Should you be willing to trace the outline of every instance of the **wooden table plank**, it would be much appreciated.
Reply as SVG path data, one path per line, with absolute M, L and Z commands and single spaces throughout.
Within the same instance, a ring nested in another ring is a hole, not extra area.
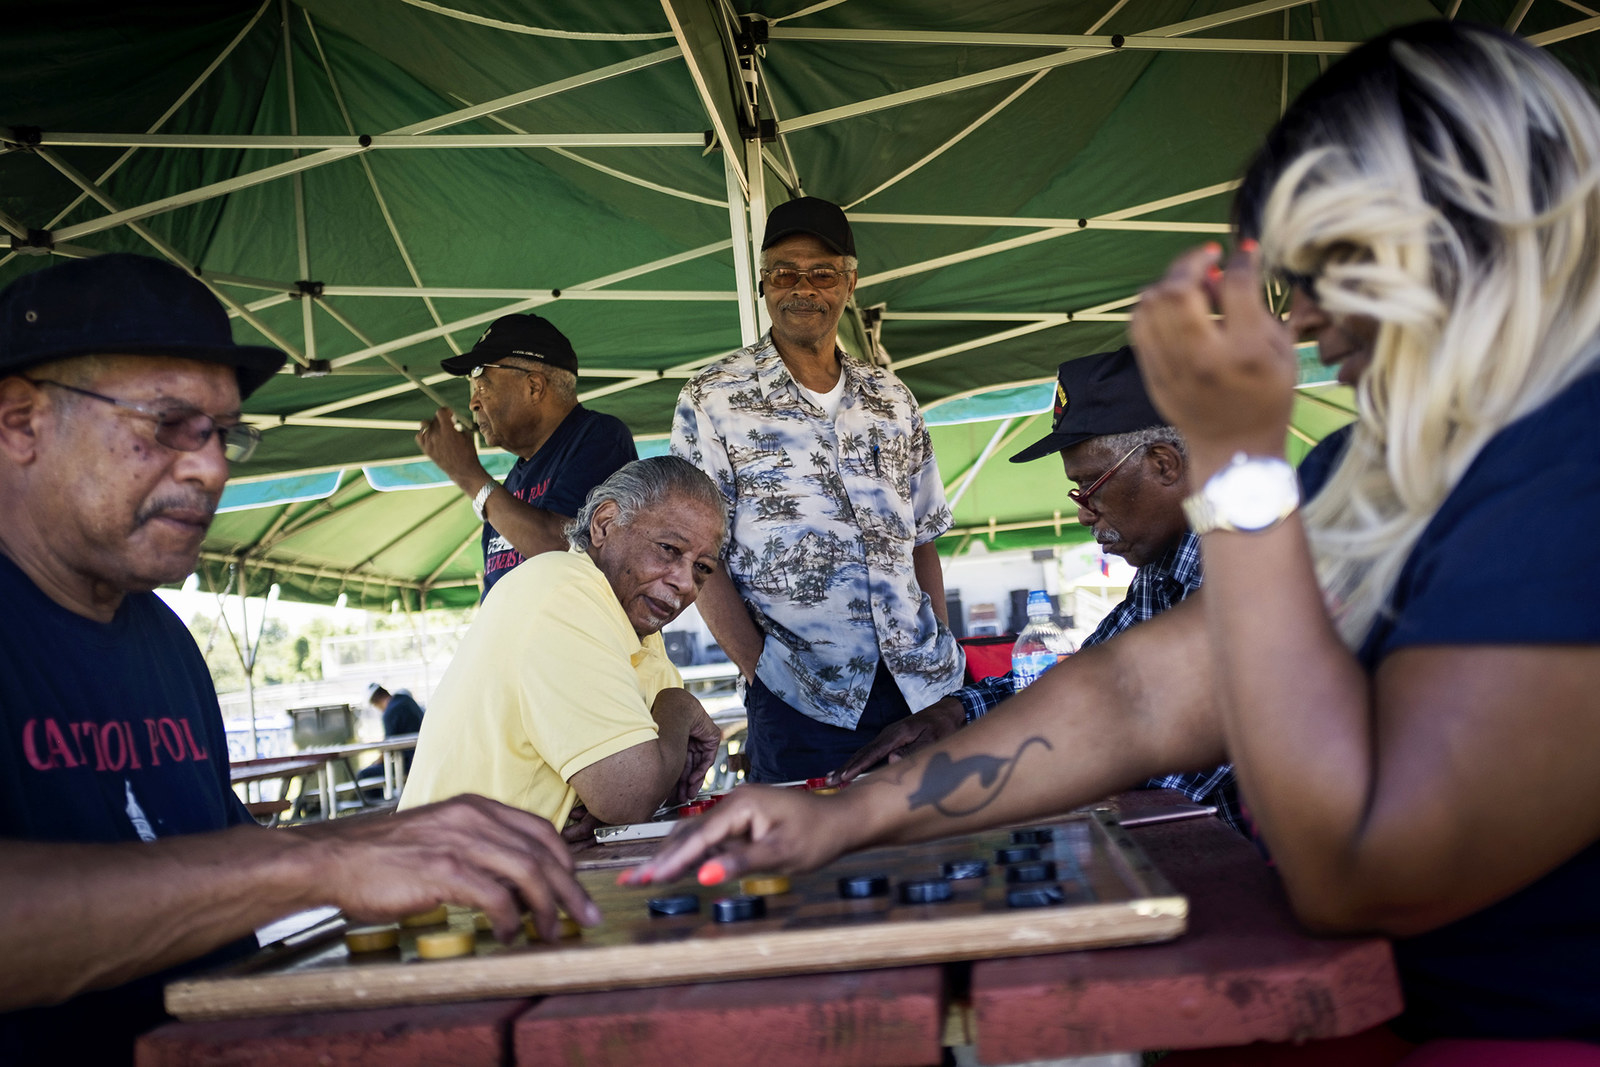
M 1189 930 L 1180 940 L 1162 945 L 977 962 L 973 967 L 972 990 L 980 1063 L 1004 1063 L 1142 1049 L 1216 1047 L 1259 1041 L 1295 1041 L 1348 1035 L 1394 1017 L 1402 1006 L 1389 943 L 1377 938 L 1311 938 L 1298 928 L 1278 879 L 1251 844 L 1214 818 L 1131 829 L 1129 833 L 1190 903 Z M 1157 798 L 1123 797 L 1125 813 Z
M 502 1067 L 506 1063 L 507 1031 L 512 1021 L 528 1006 L 528 1000 L 517 999 L 459 1004 L 425 1004 L 406 1007 L 171 1024 L 157 1028 L 139 1039 L 136 1049 L 136 1067 L 278 1067 L 295 1064 L 313 1064 L 328 1067 Z
M 590 1067 L 638 1067 L 642 1064 L 682 1064 L 703 1067 L 876 1067 L 940 1063 L 943 1019 L 943 967 L 934 966 L 549 997 L 529 1008 L 513 1025 L 514 1063 L 521 1067 L 543 1067 L 555 1063 L 580 1063 Z

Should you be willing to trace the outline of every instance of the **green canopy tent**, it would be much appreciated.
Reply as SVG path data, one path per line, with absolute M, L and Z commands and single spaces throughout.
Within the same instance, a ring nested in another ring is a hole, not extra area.
M 582 399 L 629 422 L 646 452 L 660 449 L 678 389 L 696 370 L 764 330 L 752 258 L 768 205 L 805 192 L 845 204 L 857 231 L 862 274 L 843 334 L 855 355 L 890 365 L 926 405 L 957 518 L 949 549 L 977 536 L 1004 546 L 1073 536 L 1060 481 L 1048 463 L 1013 468 L 1003 456 L 1040 433 L 1057 362 L 1118 345 L 1137 290 L 1183 248 L 1224 233 L 1232 183 L 1263 132 L 1326 60 L 1387 26 L 1448 14 L 1506 25 L 1553 51 L 1593 83 L 1599 15 L 1572 0 L 993 0 L 980 6 L 936 0 L 687 0 L 597 4 L 566 0 L 250 0 L 196 4 L 10 4 L 0 50 L 1 283 L 54 257 L 142 250 L 193 268 L 231 309 L 237 338 L 283 347 L 291 366 L 249 400 L 247 414 L 267 435 L 259 460 L 239 469 L 204 554 L 208 584 L 220 589 L 234 566 L 251 592 L 277 580 L 288 597 L 431 605 L 472 601 L 480 559 L 468 505 L 417 458 L 414 428 L 442 402 L 465 408 L 465 387 L 437 370 L 499 314 L 536 309 L 561 325 L 580 353 Z M 1297 449 L 1350 417 L 1346 390 L 1310 384 L 1296 408 Z

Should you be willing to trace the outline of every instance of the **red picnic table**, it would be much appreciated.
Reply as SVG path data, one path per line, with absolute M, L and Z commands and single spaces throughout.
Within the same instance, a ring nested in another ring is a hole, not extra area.
M 1400 1012 L 1400 993 L 1388 942 L 1378 938 L 1322 938 L 1306 935 L 1293 920 L 1279 882 L 1252 845 L 1212 817 L 1129 828 L 1136 841 L 1190 903 L 1188 932 L 1172 943 L 983 961 L 467 1003 L 169 1024 L 140 1039 L 140 1067 L 306 1062 L 338 1067 L 395 1067 L 438 1063 L 500 1065 L 694 1063 L 696 1067 L 938 1064 L 946 1046 L 973 1045 L 979 1064 L 1002 1064 L 1139 1049 L 1216 1047 L 1258 1041 L 1296 1041 L 1343 1036 L 1381 1023 Z M 1170 806 L 1184 798 L 1173 792 L 1125 794 L 1116 801 L 1126 816 Z

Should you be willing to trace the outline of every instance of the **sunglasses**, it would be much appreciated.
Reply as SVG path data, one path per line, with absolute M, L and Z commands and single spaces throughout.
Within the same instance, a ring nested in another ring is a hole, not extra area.
M 27 378 L 33 384 L 51 386 L 106 403 L 131 412 L 156 424 L 155 437 L 158 443 L 178 451 L 193 452 L 204 448 L 214 436 L 221 439 L 225 458 L 230 462 L 245 462 L 253 455 L 261 440 L 261 433 L 256 427 L 239 422 L 224 422 L 193 407 L 181 406 L 154 407 L 111 397 L 54 380 Z
M 1286 268 L 1278 267 L 1271 272 L 1271 276 L 1285 293 L 1298 289 L 1304 293 L 1314 302 L 1318 302 L 1317 283 L 1317 275 L 1292 271 Z
M 1143 445 L 1136 445 L 1115 463 L 1085 488 L 1069 490 L 1067 494 L 1072 501 L 1084 507 L 1093 507 L 1089 503 L 1089 498 L 1103 486 Z
M 819 267 L 807 269 L 781 267 L 770 269 L 763 268 L 760 272 L 764 280 L 776 289 L 787 289 L 795 287 L 802 277 L 806 277 L 815 289 L 831 289 L 838 285 L 841 278 L 853 271 L 844 271 L 829 267 Z

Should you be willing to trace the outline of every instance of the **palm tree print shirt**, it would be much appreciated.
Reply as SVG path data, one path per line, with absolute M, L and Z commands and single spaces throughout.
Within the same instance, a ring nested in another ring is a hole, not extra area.
M 831 420 L 798 388 L 767 333 L 761 341 L 709 366 L 686 385 L 679 396 L 671 438 L 671 452 L 694 463 L 716 482 L 728 503 L 730 532 L 723 562 L 766 639 L 757 674 L 777 697 L 819 722 L 854 729 L 862 712 L 881 656 L 914 712 L 952 692 L 962 681 L 965 657 L 948 627 L 938 621 L 914 574 L 911 550 L 936 538 L 952 525 L 929 435 L 913 395 L 893 374 L 838 353 L 845 385 L 837 416 Z

